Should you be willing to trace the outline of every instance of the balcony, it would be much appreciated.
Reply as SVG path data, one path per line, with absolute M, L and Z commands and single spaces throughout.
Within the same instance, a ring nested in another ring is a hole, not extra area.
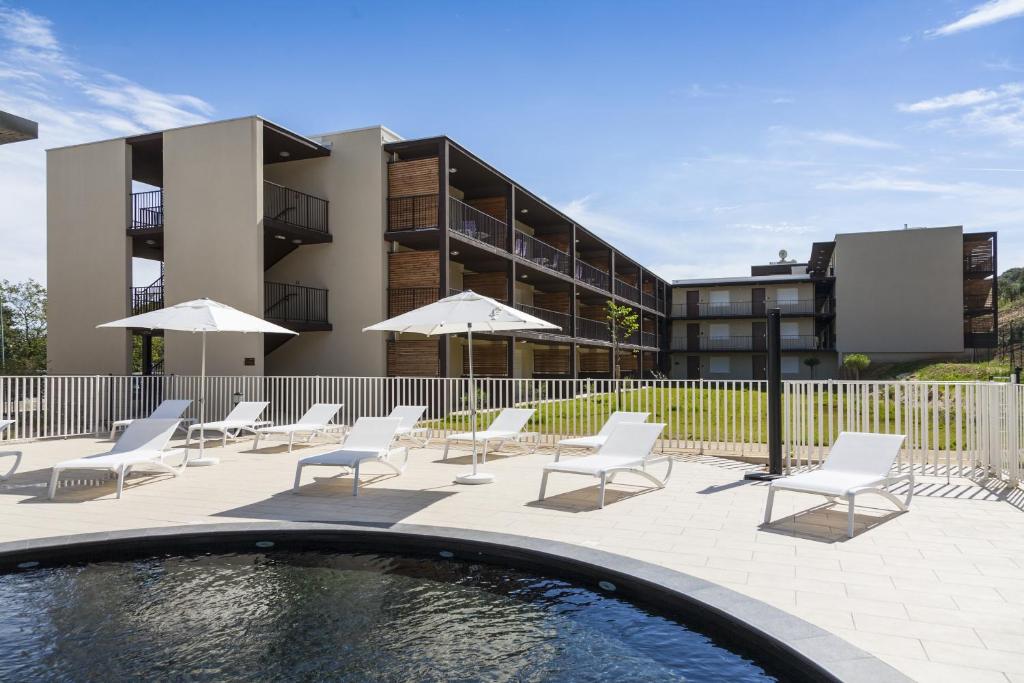
M 436 229 L 438 225 L 438 193 L 388 198 L 388 231 L 398 231 L 422 229 Z
M 142 192 L 132 193 L 131 200 L 131 216 L 128 228 L 129 233 L 136 233 L 153 232 L 162 230 L 164 221 L 163 202 L 163 189 Z
M 673 351 L 686 351 L 690 352 L 705 351 L 709 352 L 722 351 L 742 351 L 763 353 L 767 351 L 766 339 L 762 337 L 742 336 L 718 337 L 701 337 L 695 340 L 686 337 L 676 336 L 671 339 L 669 348 Z M 832 350 L 832 344 L 821 339 L 814 335 L 795 335 L 781 337 L 781 351 L 809 351 Z
M 523 312 L 560 327 L 560 332 L 552 330 L 536 330 L 536 332 L 555 334 L 560 334 L 566 336 L 571 336 L 571 316 L 567 314 L 542 308 L 516 303 L 515 308 Z
M 455 198 L 449 197 L 449 227 L 451 231 L 461 236 L 489 246 L 499 250 L 508 251 L 507 228 L 506 223 Z
M 576 279 L 584 283 L 601 290 L 606 291 L 610 290 L 610 278 L 609 274 L 577 258 L 575 265 L 575 275 Z
M 657 348 L 658 344 L 658 338 L 656 333 L 648 332 L 641 332 L 641 346 L 652 348 Z
M 701 302 L 697 304 L 672 304 L 672 317 L 684 319 L 736 318 L 753 317 L 761 318 L 766 317 L 768 308 L 779 308 L 782 315 L 807 315 L 824 314 L 831 311 L 831 303 L 823 300 L 818 306 L 813 298 L 808 300 L 751 302 L 751 301 L 714 303 L 710 302 Z
M 515 230 L 515 254 L 520 257 L 540 266 L 568 276 L 572 274 L 571 265 L 571 256 L 567 253 L 560 250 L 536 238 L 517 230 Z
M 640 304 L 642 299 L 640 290 L 632 285 L 617 278 L 615 278 L 615 294 L 620 297 L 626 299 L 635 303 Z
M 642 299 L 641 304 L 645 307 L 652 310 L 660 310 L 658 307 L 658 300 L 655 295 L 646 293 L 642 293 Z
M 263 315 L 267 320 L 297 331 L 324 331 L 333 329 L 328 320 L 328 290 L 304 286 L 266 281 L 264 285 L 265 310 Z
M 611 341 L 610 331 L 606 322 L 577 316 L 576 319 L 576 337 L 580 338 L 607 342 Z
M 318 242 L 330 241 L 328 222 L 328 201 L 269 181 L 264 181 L 264 223 L 267 230 L 283 232 L 297 239 Z

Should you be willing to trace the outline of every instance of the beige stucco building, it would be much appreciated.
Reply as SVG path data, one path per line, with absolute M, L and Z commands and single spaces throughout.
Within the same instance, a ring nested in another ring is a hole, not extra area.
M 48 151 L 49 371 L 54 374 L 196 373 L 198 369 L 198 340 L 191 334 L 96 329 L 96 324 L 204 295 L 300 332 L 298 337 L 217 334 L 209 338 L 208 371 L 212 374 L 462 376 L 466 363 L 466 340 L 364 334 L 362 328 L 460 289 L 474 289 L 557 324 L 560 333 L 473 336 L 476 371 L 483 376 L 516 377 L 611 376 L 613 358 L 603 308 L 607 299 L 631 306 L 640 315 L 641 329 L 623 342 L 618 362 L 624 376 L 646 374 L 667 364 L 668 283 L 446 136 L 408 141 L 382 126 L 305 137 L 257 116 L 251 116 Z M 159 263 L 160 278 L 141 284 L 133 271 L 140 258 Z
M 750 277 L 678 280 L 672 286 L 670 376 L 681 378 L 732 379 L 764 378 L 766 363 L 765 311 L 773 307 L 781 310 L 782 375 L 785 380 L 836 377 L 845 354 L 864 353 L 876 362 L 964 358 L 994 346 L 997 318 L 996 233 L 967 233 L 957 226 L 838 234 L 833 242 L 815 243 L 807 263 L 782 262 L 752 267 Z

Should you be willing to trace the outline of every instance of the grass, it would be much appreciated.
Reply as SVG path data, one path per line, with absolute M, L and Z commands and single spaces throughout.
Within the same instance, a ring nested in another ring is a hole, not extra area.
M 883 364 L 870 368 L 865 375 L 865 379 L 903 379 L 925 381 L 990 381 L 996 378 L 1009 376 L 1011 369 L 1008 362 L 997 360 L 981 362 L 945 362 L 923 361 Z

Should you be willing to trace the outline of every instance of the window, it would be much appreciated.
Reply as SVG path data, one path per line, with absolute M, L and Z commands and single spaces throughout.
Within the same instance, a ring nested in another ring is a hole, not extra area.
M 711 290 L 709 294 L 709 301 L 713 304 L 728 304 L 730 300 L 729 291 L 727 290 Z
M 722 357 L 710 357 L 710 372 L 721 374 L 730 372 L 730 361 L 729 357 L 726 356 Z
M 794 303 L 798 301 L 799 296 L 797 288 L 779 288 L 776 293 L 776 301 L 779 303 Z
M 709 327 L 709 335 L 711 339 L 728 339 L 730 335 L 729 330 L 729 324 L 711 324 Z
M 783 356 L 781 359 L 781 372 L 784 374 L 799 374 L 799 369 L 800 359 L 795 356 Z
M 782 322 L 780 329 L 781 337 L 784 339 L 795 339 L 799 338 L 799 323 L 795 322 Z

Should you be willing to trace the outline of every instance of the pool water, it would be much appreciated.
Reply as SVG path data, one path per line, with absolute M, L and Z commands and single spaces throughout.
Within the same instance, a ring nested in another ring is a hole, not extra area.
M 451 560 L 372 554 L 271 552 L 265 553 L 164 557 L 128 562 L 107 562 L 0 574 L 0 671 L 4 680 L 122 681 L 131 680 L 250 681 L 254 680 L 409 681 L 775 681 L 756 664 L 673 621 L 613 597 L 562 581 L 505 568 Z

